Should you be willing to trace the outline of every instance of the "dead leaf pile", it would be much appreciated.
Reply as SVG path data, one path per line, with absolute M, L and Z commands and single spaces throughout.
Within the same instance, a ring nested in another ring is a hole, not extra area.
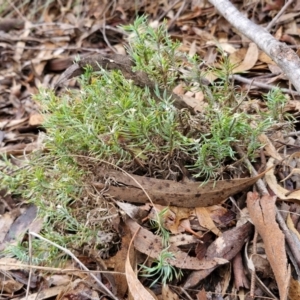
M 33 238 L 30 233 L 41 233 L 43 221 L 37 218 L 37 207 L 27 204 L 17 195 L 9 195 L 0 180 L 0 247 L 2 254 L 0 260 L 0 279 L 1 299 L 47 299 L 55 297 L 59 299 L 123 299 L 211 299 L 211 293 L 222 300 L 251 297 L 269 297 L 273 299 L 299 299 L 300 283 L 300 191 L 300 140 L 298 131 L 286 133 L 284 119 L 282 124 L 277 124 L 270 135 L 260 135 L 260 141 L 264 146 L 254 165 L 259 175 L 241 174 L 237 177 L 204 184 L 190 181 L 176 182 L 122 173 L 111 168 L 99 169 L 97 179 L 89 185 L 101 198 L 110 201 L 114 217 L 111 224 L 119 238 L 114 255 L 103 257 L 92 245 L 83 245 L 82 249 L 69 249 L 75 255 L 62 266 L 40 266 L 30 251 L 25 263 L 5 255 L 7 249 L 18 243 L 29 249 Z M 221 52 L 225 53 L 232 68 L 231 80 L 236 89 L 246 95 L 240 106 L 249 114 L 263 113 L 267 110 L 262 94 L 276 85 L 282 88 L 290 99 L 283 110 L 298 118 L 300 109 L 298 93 L 292 90 L 286 77 L 274 62 L 254 44 L 222 18 L 209 2 L 200 0 L 186 1 L 94 1 L 25 1 L 13 0 L 1 4 L 0 17 L 0 154 L 7 156 L 14 165 L 23 167 L 31 152 L 42 150 L 45 131 L 38 101 L 32 97 L 41 88 L 53 88 L 62 83 L 70 88 L 78 88 L 76 78 L 60 75 L 72 65 L 78 55 L 86 62 L 93 56 L 125 55 L 126 34 L 118 26 L 131 23 L 137 14 L 146 14 L 154 27 L 165 19 L 170 35 L 182 43 L 180 50 L 191 56 L 198 54 L 206 67 L 221 68 Z M 283 6 L 285 1 L 239 1 L 233 1 L 237 8 L 257 24 L 267 28 L 277 39 L 297 49 L 299 42 L 299 21 L 300 1 L 294 1 L 269 28 L 267 26 Z M 150 288 L 153 279 L 140 276 L 139 269 L 141 264 L 150 267 L 156 264 L 164 247 L 164 240 L 151 225 L 159 216 L 164 227 L 170 234 L 168 250 L 174 256 L 166 262 L 183 273 L 180 279 L 175 278 L 167 285 L 158 284 Z M 206 104 L 203 93 L 196 90 L 185 91 L 183 81 L 172 92 L 179 108 L 186 107 L 202 112 Z M 204 73 L 201 79 L 206 85 L 218 83 L 220 73 L 212 71 Z M 90 212 L 89 220 L 96 229 L 100 208 Z M 0 159 L 0 171 L 11 172 Z M 99 231 L 99 238 L 110 239 L 107 232 Z M 87 266 L 90 272 L 83 271 L 82 265 Z

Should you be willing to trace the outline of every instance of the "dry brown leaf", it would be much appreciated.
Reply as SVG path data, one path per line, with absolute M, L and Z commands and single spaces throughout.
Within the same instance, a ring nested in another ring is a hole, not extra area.
M 292 160 L 296 160 L 299 161 L 300 157 L 300 152 L 298 151 L 293 153 L 288 157 L 287 164 L 288 166 L 292 167 L 292 163 L 291 165 Z
M 187 95 L 183 95 L 182 97 L 184 102 L 190 106 L 197 112 L 203 112 L 205 108 L 207 105 L 208 104 L 203 101 L 204 99 L 204 94 L 201 92 L 199 92 L 195 94 L 195 97 L 192 97 Z
M 238 291 L 242 288 L 250 289 L 249 288 L 250 286 L 248 278 L 246 276 L 244 268 L 242 256 L 240 251 L 234 258 L 232 262 L 233 268 L 234 279 L 235 287 Z
M 178 85 L 174 87 L 173 92 L 174 93 L 178 95 L 184 95 L 185 92 L 184 85 L 181 83 L 179 84 Z
M 157 220 L 157 214 L 163 210 L 167 208 L 168 208 L 162 216 L 161 214 L 161 220 L 163 225 L 165 229 L 169 230 L 171 233 L 176 234 L 186 231 L 191 233 L 199 237 L 197 238 L 202 238 L 196 234 L 190 227 L 189 218 L 193 212 L 194 211 L 188 208 L 181 208 L 173 206 L 169 206 L 167 207 L 159 205 L 154 205 L 153 209 L 150 212 L 150 213 L 148 217 L 153 220 Z
M 176 247 L 184 245 L 192 244 L 196 244 L 199 243 L 199 238 L 197 238 L 193 235 L 187 234 L 188 233 L 184 233 L 182 234 L 178 234 L 170 236 L 170 240 L 169 238 L 170 244 L 171 244 Z
M 214 222 L 214 223 L 221 224 L 226 224 L 235 217 L 233 213 L 226 208 L 220 205 L 213 205 L 215 206 L 211 206 L 207 207 L 207 210 L 210 215 L 210 216 Z
M 22 262 L 14 258 L 5 257 L 1 257 L 3 258 L 0 258 L 0 267 L 1 271 L 17 270 L 22 269 L 22 270 L 26 270 L 26 269 L 22 263 Z
M 0 128 L 9 128 L 14 126 L 18 126 L 22 124 L 23 124 L 28 121 L 28 118 L 24 118 L 20 119 L 10 120 L 5 120 L 0 122 Z
M 118 200 L 124 200 L 135 203 L 145 203 L 149 201 L 149 199 L 145 192 L 146 191 L 150 197 L 153 203 L 168 206 L 173 206 L 193 208 L 203 206 L 210 206 L 221 203 L 229 197 L 251 186 L 266 173 L 264 172 L 255 177 L 239 179 L 216 181 L 210 181 L 202 185 L 200 182 L 190 182 L 186 183 L 170 181 L 134 175 L 129 176 L 118 171 L 99 168 L 99 174 L 103 179 L 108 178 L 114 178 L 115 183 L 121 182 L 122 186 L 110 186 L 106 193 Z M 94 186 L 99 189 L 107 189 L 106 183 L 93 182 Z
M 254 43 L 250 43 L 245 57 L 241 64 L 236 67 L 231 71 L 234 73 L 236 73 L 246 71 L 252 69 L 255 65 L 258 59 L 259 53 L 257 45 Z
M 195 91 L 195 93 L 191 93 L 191 95 L 184 89 L 184 85 L 183 84 L 179 84 L 173 89 L 173 93 L 178 95 L 182 96 L 183 101 L 190 106 L 196 111 L 198 112 L 202 112 L 207 105 L 207 104 L 208 103 L 204 102 L 204 95 L 202 91 Z
M 117 253 L 116 255 L 110 258 L 114 261 L 114 263 L 113 270 L 117 273 L 113 275 L 116 284 L 117 294 L 117 296 L 121 299 L 123 299 L 128 289 L 128 285 L 126 276 L 124 276 L 125 270 L 125 263 L 127 259 L 127 257 L 129 257 L 129 261 L 133 261 L 134 253 L 134 248 L 130 247 L 131 235 L 129 228 L 125 224 L 122 239 L 121 248 Z
M 66 287 L 62 286 L 54 286 L 54 287 L 42 289 L 42 294 L 39 290 L 37 293 L 30 294 L 30 295 L 18 299 L 20 300 L 34 300 L 38 299 L 41 300 L 51 298 L 56 296 L 66 291 Z
M 300 191 L 298 190 L 297 189 L 294 193 L 284 188 L 277 183 L 277 180 L 274 174 L 274 165 L 275 161 L 274 158 L 270 158 L 268 162 L 267 163 L 267 171 L 265 175 L 265 179 L 268 184 L 268 185 L 274 193 L 280 200 L 284 200 L 293 202 L 296 201 L 300 201 Z
M 183 21 L 191 20 L 198 17 L 202 14 L 202 9 L 200 7 L 196 6 L 193 11 L 184 14 L 178 18 L 178 21 L 182 22 Z
M 0 281 L 1 291 L 1 293 L 13 294 L 21 289 L 21 288 L 25 285 L 21 283 L 12 278 L 9 274 L 6 274 L 6 272 L 1 272 L 2 274 Z
M 29 125 L 33 126 L 37 126 L 42 124 L 44 121 L 44 116 L 40 114 L 32 114 L 29 119 Z
M 267 136 L 263 133 L 258 136 L 258 140 L 264 145 L 264 148 L 267 154 L 272 157 L 280 161 L 282 160 L 282 158 L 280 154 L 279 154 L 274 146 Z
M 62 275 L 56 274 L 54 274 L 47 277 L 47 283 L 48 281 L 51 286 L 66 286 L 70 284 L 72 279 L 70 278 L 72 277 L 66 274 Z
M 206 293 L 204 288 L 203 288 L 197 293 L 196 297 L 197 295 L 197 300 L 207 300 L 207 298 Z
M 136 229 L 134 233 L 131 241 L 129 245 L 129 250 L 126 259 L 125 268 L 125 272 L 128 285 L 131 295 L 131 297 L 135 300 L 158 300 L 152 296 L 153 295 L 149 293 L 138 279 L 136 274 L 132 268 L 130 261 L 130 257 L 129 254 L 132 243 L 132 242 L 135 238 L 135 235 L 139 233 L 139 228 Z
M 233 259 L 241 249 L 245 242 L 245 240 L 252 232 L 253 225 L 248 221 L 246 224 L 234 228 L 224 232 L 221 236 L 216 239 L 208 248 L 205 255 L 206 259 L 214 259 L 219 258 L 227 260 Z M 208 276 L 217 266 L 210 269 L 206 269 L 194 271 L 190 274 L 184 285 L 184 288 L 191 288 L 199 284 L 200 281 Z
M 300 298 L 300 283 L 299 281 L 292 278 L 291 279 L 289 291 L 289 300 L 299 300 Z
M 291 110 L 300 111 L 300 102 L 296 100 L 289 100 L 286 105 L 285 108 L 285 110 Z
M 211 41 L 209 42 L 215 43 L 215 37 L 206 31 L 196 27 L 193 27 L 193 30 L 197 36 L 198 35 L 201 39 L 201 41 L 206 42 Z
M 135 237 L 134 241 L 134 245 L 137 250 L 151 257 L 151 258 L 158 259 L 160 254 L 163 250 L 162 238 L 143 228 L 131 219 L 127 219 L 126 223 L 129 227 L 132 233 L 136 232 L 139 228 L 139 230 Z M 179 268 L 186 269 L 198 270 L 203 269 L 210 269 L 218 265 L 223 264 L 227 262 L 227 260 L 221 260 L 212 258 L 211 260 L 200 260 L 194 257 L 190 256 L 186 253 L 182 251 L 178 248 L 172 245 L 169 246 L 168 251 L 173 253 L 175 259 L 168 259 L 168 263 Z
M 222 50 L 226 52 L 231 54 L 236 52 L 237 51 L 235 47 L 229 43 L 225 42 L 219 42 L 218 45 Z
M 295 20 L 293 20 L 287 24 L 286 25 L 285 33 L 289 35 L 297 35 L 295 36 L 299 35 L 299 29 L 297 24 Z
M 169 285 L 166 284 L 162 286 L 162 299 L 165 300 L 179 300 L 179 296 L 170 289 Z
M 298 243 L 300 240 L 300 234 L 297 229 L 296 229 L 292 220 L 291 217 L 290 212 L 287 217 L 287 222 L 286 220 L 287 226 L 294 234 L 298 239 Z
M 15 49 L 14 59 L 16 62 L 20 62 L 22 55 L 24 51 L 25 45 L 26 44 L 21 38 L 27 38 L 31 32 L 31 23 L 28 21 L 26 21 L 24 25 L 24 30 L 20 37 L 20 42 L 19 40 L 17 43 Z
M 24 208 L 20 209 L 21 208 L 16 208 L 0 216 L 0 229 L 1 227 L 0 234 L 0 250 L 2 250 L 2 243 L 11 226 L 16 218 L 26 210 Z
M 241 64 L 244 59 L 245 56 L 247 52 L 247 49 L 246 48 L 242 48 L 229 55 L 229 60 L 231 64 L 235 66 L 236 65 Z
M 219 236 L 222 234 L 221 232 L 216 226 L 211 217 L 211 215 L 208 209 L 204 207 L 199 207 L 195 208 L 196 215 L 198 219 L 200 225 L 205 228 L 211 231 L 216 235 Z
M 259 56 L 258 60 L 267 64 L 272 64 L 274 65 L 275 63 L 265 52 L 261 51 L 259 52 Z
M 275 206 L 276 196 L 264 195 L 261 199 L 257 193 L 249 192 L 247 196 L 247 205 L 251 219 L 257 230 L 264 242 L 266 254 L 274 274 L 279 289 L 280 299 L 285 300 L 288 294 L 288 289 L 290 281 L 290 269 L 288 265 L 285 248 L 285 238 L 276 221 L 276 215 Z
M 196 40 L 194 40 L 190 46 L 189 53 L 187 54 L 191 57 L 193 57 L 197 52 L 197 47 Z
M 31 224 L 36 222 L 37 207 L 33 205 L 31 205 L 25 208 L 22 213 L 18 218 L 14 220 L 14 222 L 10 227 L 3 241 L 3 244 L 0 245 L 1 249 L 4 245 L 5 247 L 5 243 L 15 243 L 13 242 L 21 241 L 26 232 L 29 228 Z

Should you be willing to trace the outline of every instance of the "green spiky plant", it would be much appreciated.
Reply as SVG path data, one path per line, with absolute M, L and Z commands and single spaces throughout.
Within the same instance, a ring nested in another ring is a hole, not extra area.
M 102 70 L 94 73 L 89 67 L 79 81 L 81 86 L 80 90 L 67 90 L 58 97 L 53 91 L 41 89 L 35 99 L 40 103 L 41 111 L 45 118 L 44 127 L 48 130 L 44 145 L 45 151 L 37 151 L 32 154 L 29 161 L 19 162 L 25 166 L 18 169 L 6 161 L 8 167 L 1 173 L 2 181 L 12 194 L 20 194 L 39 208 L 39 214 L 44 220 L 43 236 L 62 246 L 77 250 L 87 245 L 103 253 L 109 249 L 109 241 L 105 241 L 99 237 L 99 232 L 113 231 L 109 207 L 113 205 L 100 199 L 99 192 L 95 192 L 89 183 L 97 176 L 97 162 L 105 161 L 123 168 L 129 171 L 133 169 L 145 175 L 153 174 L 160 178 L 181 179 L 180 166 L 185 165 L 193 176 L 202 180 L 217 179 L 226 163 L 235 161 L 234 143 L 241 144 L 250 157 L 255 157 L 255 152 L 258 148 L 257 136 L 269 129 L 277 115 L 273 114 L 251 116 L 238 108 L 242 97 L 234 89 L 229 81 L 229 75 L 232 67 L 224 56 L 219 68 L 213 71 L 219 72 L 221 80 L 203 88 L 207 101 L 207 106 L 202 113 L 195 115 L 175 109 L 166 93 L 161 94 L 159 103 L 154 99 L 149 89 L 135 86 L 132 81 L 126 80 L 120 71 L 110 71 Z M 178 50 L 180 44 L 170 38 L 164 23 L 156 29 L 150 27 L 145 17 L 138 17 L 134 24 L 124 27 L 130 34 L 127 50 L 135 64 L 135 70 L 145 71 L 159 88 L 171 90 L 179 80 L 184 81 L 187 88 L 202 87 L 202 82 L 198 79 L 208 70 L 198 70 L 199 61 L 196 57 L 189 58 Z M 165 264 L 164 258 L 171 255 L 168 251 L 168 233 L 158 218 L 158 231 L 164 236 L 165 250 L 153 268 L 148 268 L 148 275 L 159 274 L 163 281 L 171 279 L 171 274 L 178 274 L 172 266 Z M 33 255 L 42 263 L 56 262 L 57 249 L 50 247 L 47 252 L 38 242 L 34 244 Z M 180 70 L 183 63 L 196 70 L 197 76 L 189 80 Z M 7 252 L 21 259 L 28 257 L 23 246 L 18 252 L 8 248 Z M 279 90 L 272 99 L 284 101 Z M 95 213 L 102 221 L 96 223 L 90 218 Z
M 178 281 L 182 276 L 183 274 L 181 270 L 175 267 L 170 264 L 170 260 L 174 260 L 174 254 L 168 251 L 168 248 L 165 248 L 160 254 L 158 258 L 156 259 L 151 267 L 148 267 L 144 265 L 141 266 L 141 274 L 142 276 L 150 279 L 153 280 L 150 286 L 150 287 L 154 285 L 158 282 L 160 282 L 164 285 L 176 278 Z

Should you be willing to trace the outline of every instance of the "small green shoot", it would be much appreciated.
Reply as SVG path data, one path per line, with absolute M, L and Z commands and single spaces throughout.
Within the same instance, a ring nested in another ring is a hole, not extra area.
M 144 265 L 141 265 L 141 276 L 146 277 L 151 279 L 153 278 L 154 280 L 151 285 L 150 287 L 154 285 L 158 282 L 161 281 L 163 285 L 168 284 L 166 283 L 173 281 L 171 280 L 175 279 L 179 280 L 182 276 L 183 275 L 181 270 L 179 268 L 179 270 L 175 267 L 170 264 L 169 261 L 174 259 L 174 254 L 170 252 L 169 253 L 167 248 L 160 253 L 160 254 L 157 260 L 154 261 L 152 267 L 148 267 Z
M 162 237 L 162 243 L 163 247 L 167 247 L 168 245 L 170 234 L 170 232 L 166 229 L 165 228 L 163 224 L 165 215 L 166 215 L 169 209 L 170 208 L 166 207 L 156 214 L 156 218 L 155 219 L 151 219 L 150 222 L 151 227 L 156 230 L 156 234 Z

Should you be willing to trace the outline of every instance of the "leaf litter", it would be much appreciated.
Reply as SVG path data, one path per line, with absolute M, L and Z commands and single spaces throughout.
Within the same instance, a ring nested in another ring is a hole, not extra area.
M 182 289 L 188 294 L 203 299 L 219 291 L 218 283 L 222 283 L 224 290 L 222 296 L 230 299 L 244 292 L 257 293 L 272 297 L 262 289 L 258 283 L 263 281 L 277 298 L 299 299 L 299 263 L 295 263 L 292 255 L 288 254 L 291 262 L 288 266 L 282 230 L 275 221 L 275 196 L 254 196 L 245 192 L 262 176 L 278 200 L 288 200 L 286 220 L 289 228 L 295 232 L 294 243 L 299 243 L 299 215 L 298 198 L 299 180 L 298 175 L 299 163 L 297 155 L 293 154 L 299 151 L 298 131 L 286 133 L 284 125 L 278 124 L 276 132 L 281 133 L 280 137 L 261 137 L 264 147 L 256 167 L 268 157 L 267 171 L 256 178 L 239 178 L 242 172 L 237 172 L 238 177 L 214 182 L 215 190 L 209 185 L 200 186 L 197 182 L 173 182 L 169 189 L 165 180 L 134 175 L 139 186 L 121 172 L 113 174 L 117 184 L 109 186 L 106 193 L 117 200 L 128 199 L 131 204 L 130 211 L 120 202 L 120 211 L 113 210 L 112 226 L 122 238 L 114 254 L 106 259 L 92 255 L 91 249 L 96 245 L 95 241 L 81 249 L 71 249 L 87 264 L 92 256 L 89 267 L 90 272 L 122 272 L 114 275 L 114 284 L 102 276 L 102 280 L 121 299 L 126 297 L 128 286 L 132 299 L 157 299 L 153 293 L 150 297 L 149 282 L 137 273 L 138 266 L 148 257 L 148 266 L 152 265 L 162 249 L 162 242 L 145 221 L 152 206 L 140 206 L 148 200 L 145 190 L 155 204 L 176 205 L 176 209 L 169 208 L 173 215 L 167 214 L 165 222 L 172 222 L 170 241 L 178 235 L 183 240 L 180 246 L 175 245 L 170 248 L 176 257 L 169 262 L 184 270 L 185 274 L 180 280 L 173 280 L 169 285 L 156 288 L 156 295 L 162 294 L 163 299 L 175 298 L 186 299 Z M 247 100 L 242 103 L 248 113 L 267 110 L 261 94 L 276 85 L 289 90 L 289 83 L 271 59 L 221 19 L 212 6 L 204 1 L 193 1 L 189 3 L 174 1 L 162 2 L 159 6 L 147 1 L 135 4 L 118 1 L 113 3 L 92 1 L 75 5 L 53 1 L 49 4 L 37 5 L 15 1 L 2 8 L 0 24 L 0 117 L 0 153 L 8 156 L 12 164 L 23 168 L 30 153 L 43 149 L 43 135 L 45 131 L 39 105 L 30 95 L 38 93 L 38 87 L 56 87 L 62 72 L 72 65 L 78 54 L 83 57 L 97 53 L 103 55 L 111 54 L 112 48 L 124 56 L 123 45 L 128 37 L 117 26 L 133 22 L 136 11 L 149 15 L 151 20 L 159 22 L 166 16 L 171 37 L 181 40 L 181 50 L 191 54 L 196 53 L 210 66 L 218 66 L 220 58 L 217 47 L 228 53 L 230 61 L 236 65 L 232 73 L 243 73 L 232 78 L 240 91 L 247 94 Z M 51 271 L 51 266 L 41 271 L 36 260 L 23 259 L 35 268 L 34 274 L 28 282 L 30 271 L 20 264 L 20 253 L 9 252 L 19 259 L 12 261 L 4 254 L 0 261 L 2 296 L 3 300 L 12 296 L 22 299 L 22 289 L 26 289 L 33 299 L 42 291 L 45 299 L 56 296 L 60 298 L 76 296 L 98 298 L 103 294 L 74 262 L 69 261 L 59 270 Z M 33 224 L 35 215 L 30 213 L 33 207 L 27 205 L 19 195 L 7 195 L 5 186 L 1 185 L 1 236 L 0 245 L 2 251 L 18 243 L 26 249 L 28 242 L 27 229 L 40 232 L 39 221 Z M 279 40 L 287 42 L 293 47 L 299 43 L 297 27 L 298 21 L 296 4 L 286 10 L 278 20 L 272 32 Z M 236 5 L 258 24 L 265 26 L 283 5 L 277 0 L 273 6 L 265 0 L 258 5 L 253 2 L 234 1 Z M 264 242 L 256 245 L 253 239 L 252 247 L 259 246 L 268 259 L 263 262 L 258 261 L 254 271 L 243 267 L 244 253 L 245 241 L 251 244 L 253 225 Z M 297 117 L 299 113 L 299 95 L 292 96 L 283 109 Z M 188 221 L 188 227 L 202 237 L 187 238 L 180 229 L 182 221 Z M 188 91 L 184 96 L 190 98 L 189 106 L 202 108 L 196 93 Z M 254 292 L 245 282 L 250 279 L 253 272 L 260 278 Z M 55 280 L 55 276 L 67 268 L 69 263 L 74 270 L 64 279 Z M 205 206 L 213 204 L 226 211 L 217 217 Z M 90 221 L 96 226 L 101 207 L 90 211 Z M 253 224 L 248 223 L 239 226 L 226 212 L 234 215 L 237 220 L 247 217 Z M 242 282 L 227 285 L 221 279 L 223 269 L 227 277 Z M 209 83 L 218 81 L 218 74 L 212 72 L 205 75 Z M 119 254 L 123 263 L 117 267 L 109 261 Z M 108 186 L 97 180 L 93 185 L 99 192 Z M 233 262 L 233 273 L 225 268 L 227 260 Z M 127 214 L 132 220 L 122 221 L 117 215 Z M 12 172 L 2 160 L 1 171 Z M 76 80 L 68 80 L 68 87 L 77 87 Z M 262 272 L 259 264 L 264 264 L 270 272 Z M 206 244 L 202 258 L 199 251 L 202 244 Z M 196 213 L 183 213 L 187 206 Z M 293 269 L 293 278 L 289 281 L 289 268 Z M 7 267 L 14 265 L 19 276 Z M 129 247 L 129 242 L 134 233 L 133 245 Z M 244 211 L 246 198 L 249 213 Z M 136 260 L 129 262 L 129 255 L 134 256 Z M 105 178 L 105 172 L 100 170 L 100 177 Z M 240 272 L 235 271 L 239 260 Z M 202 195 L 193 199 L 200 190 Z M 105 266 L 100 268 L 100 259 Z M 14 229 L 23 228 L 23 232 Z M 37 275 L 43 280 L 37 281 Z

